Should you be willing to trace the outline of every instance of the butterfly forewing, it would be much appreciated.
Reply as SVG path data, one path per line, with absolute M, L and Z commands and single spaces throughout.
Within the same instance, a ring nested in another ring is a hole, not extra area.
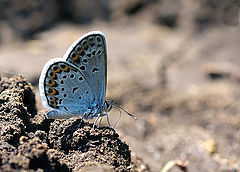
M 82 74 L 89 84 L 91 91 L 95 96 L 97 105 L 102 105 L 104 102 L 105 94 L 106 90 L 107 70 L 107 60 L 106 43 L 104 35 L 100 32 L 89 32 L 91 33 L 87 34 L 75 42 L 69 49 L 64 56 L 66 59 L 66 61 L 74 65 Z

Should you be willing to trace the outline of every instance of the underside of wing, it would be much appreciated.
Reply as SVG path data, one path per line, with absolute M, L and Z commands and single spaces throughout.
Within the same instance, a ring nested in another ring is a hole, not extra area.
M 88 33 L 84 35 L 72 44 L 69 48 L 65 54 L 63 58 L 69 63 L 75 66 L 82 74 L 88 81 L 94 95 L 95 93 L 96 96 L 96 100 L 97 104 L 102 105 L 104 101 L 105 97 L 107 77 L 107 58 L 106 43 L 104 34 L 98 31 L 94 31 Z
M 93 105 L 96 98 L 96 95 L 93 94 L 89 85 L 90 84 L 83 74 L 74 66 L 66 62 L 58 60 L 48 63 L 46 69 L 42 74 L 40 80 L 42 79 L 40 87 L 40 94 L 43 100 L 43 104 L 47 107 L 49 107 L 52 109 L 60 110 L 71 113 L 78 113 L 82 114 L 87 111 L 87 109 Z

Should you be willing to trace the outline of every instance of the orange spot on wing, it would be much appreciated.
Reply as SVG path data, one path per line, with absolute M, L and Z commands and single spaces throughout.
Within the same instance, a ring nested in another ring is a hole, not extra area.
M 48 87 L 51 87 L 55 85 L 57 83 L 51 78 L 52 83 L 48 85 L 50 86 Z
M 77 55 L 73 58 L 71 59 L 75 61 L 77 60 L 79 56 L 78 57 L 78 53 L 75 54 Z
M 82 53 L 84 50 L 84 48 L 82 48 L 79 52 L 78 50 L 78 54 Z
M 51 106 L 56 107 L 57 102 L 56 104 L 56 98 L 54 96 L 53 98 L 52 102 L 53 100 L 53 105 Z
M 59 67 L 54 71 L 55 73 L 60 71 L 61 69 Z
M 67 65 L 63 68 L 62 69 L 65 73 L 69 68 Z
M 50 88 L 52 91 L 52 92 L 48 94 L 52 95 L 55 95 L 56 94 L 56 90 L 54 88 L 50 87 Z
M 55 77 L 57 72 L 59 72 L 61 69 L 58 67 L 57 69 L 53 71 L 53 74 L 51 78 L 52 83 L 48 85 L 50 86 L 48 87 L 51 87 L 55 85 L 56 83 L 54 80 Z

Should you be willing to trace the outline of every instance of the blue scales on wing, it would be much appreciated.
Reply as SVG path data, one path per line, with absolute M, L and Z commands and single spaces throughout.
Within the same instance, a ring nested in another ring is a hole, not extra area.
M 44 78 L 44 83 L 43 88 L 44 92 L 43 94 L 41 90 L 42 86 L 40 84 L 40 93 L 44 95 L 46 99 L 45 104 L 55 110 L 48 112 L 48 117 L 62 117 L 84 115 L 85 112 L 90 115 L 85 117 L 90 118 L 94 117 L 103 110 L 103 107 L 105 98 L 107 75 L 107 58 L 106 45 L 105 38 L 103 34 L 99 32 L 95 32 L 85 35 L 73 43 L 69 48 L 62 59 L 57 59 L 54 61 L 47 64 L 45 74 L 40 78 Z
M 72 64 L 81 71 L 82 75 L 86 78 L 89 83 L 91 90 L 95 97 L 97 105 L 102 106 L 104 103 L 106 89 L 107 75 L 107 58 L 106 43 L 104 35 L 101 33 L 94 33 L 87 35 L 73 44 L 70 48 L 70 52 L 67 51 L 67 56 L 63 56 L 66 58 L 66 61 Z
M 80 72 L 80 71 L 73 66 L 65 62 L 56 62 L 51 65 L 46 73 L 45 81 L 44 83 L 45 93 L 48 103 L 48 105 L 52 108 L 60 111 L 64 111 L 66 113 L 78 114 L 82 114 L 87 110 L 89 106 L 90 108 L 93 101 L 94 103 L 94 96 L 90 90 L 89 84 Z

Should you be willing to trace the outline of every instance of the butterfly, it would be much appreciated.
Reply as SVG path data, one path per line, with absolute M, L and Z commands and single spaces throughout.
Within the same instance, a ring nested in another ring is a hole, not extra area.
M 86 119 L 97 118 L 107 115 L 108 120 L 108 112 L 112 109 L 113 105 L 125 111 L 129 115 L 134 118 L 137 118 L 126 111 L 118 105 L 114 104 L 113 101 L 109 101 L 105 100 L 107 80 L 107 55 L 106 40 L 104 34 L 99 31 L 93 31 L 88 33 L 87 33 L 74 42 L 68 49 L 62 58 L 55 58 L 48 61 L 43 68 L 39 81 L 39 85 L 40 97 L 41 97 L 43 106 L 51 111 L 47 112 L 46 116 L 51 119 L 66 118 L 77 116 L 81 116 Z

